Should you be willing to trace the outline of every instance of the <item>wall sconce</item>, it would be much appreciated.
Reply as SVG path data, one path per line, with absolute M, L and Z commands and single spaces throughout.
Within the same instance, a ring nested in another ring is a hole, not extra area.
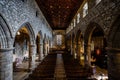
M 17 35 L 20 35 L 20 32 L 18 30 Z

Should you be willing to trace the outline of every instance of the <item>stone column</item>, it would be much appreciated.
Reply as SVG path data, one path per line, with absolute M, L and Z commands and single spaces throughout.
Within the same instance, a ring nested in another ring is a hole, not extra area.
M 73 55 L 73 44 L 71 39 L 71 55 Z
M 41 59 L 41 54 L 40 43 L 37 44 L 38 52 L 38 61 L 42 60 Z
M 36 55 L 35 57 L 36 53 L 36 49 L 35 45 L 30 45 L 29 48 L 29 68 L 30 70 L 35 68 L 35 59 Z
M 73 43 L 73 56 L 76 60 L 76 47 L 74 46 L 76 46 L 74 41 Z
M 49 54 L 50 50 L 50 46 L 48 42 L 47 47 L 47 54 Z
M 91 50 L 90 45 L 88 45 L 84 44 L 84 51 L 85 53 L 84 54 L 85 58 L 84 56 L 85 60 L 84 58 L 85 62 L 85 66 L 91 66 L 91 54 L 90 50 L 91 52 L 90 48 Z
M 47 54 L 47 45 L 46 47 L 47 43 L 45 41 L 43 45 L 43 52 L 45 57 Z
M 45 55 L 48 55 L 47 43 L 45 43 Z
M 80 62 L 81 62 L 80 57 L 80 53 L 81 55 L 80 51 L 81 45 L 79 42 L 77 45 L 77 58 L 79 61 Z
M 6 49 L 0 49 L 0 80 L 13 80 L 13 50 L 12 52 L 13 48 L 6 48 L 8 49 L 4 48 Z
M 41 57 L 41 61 L 44 57 L 43 52 L 43 44 L 40 44 L 40 47 L 41 51 L 40 49 Z
M 71 39 L 71 55 L 73 55 L 73 45 L 72 36 Z
M 91 66 L 91 46 L 92 45 L 88 44 L 87 49 L 88 61 L 88 65 Z
M 39 54 L 39 60 L 41 61 L 43 58 L 43 44 L 39 44 L 39 52 L 38 50 Z
M 107 48 L 108 62 L 108 76 L 109 80 L 120 80 L 120 47 L 119 49 L 115 48 Z

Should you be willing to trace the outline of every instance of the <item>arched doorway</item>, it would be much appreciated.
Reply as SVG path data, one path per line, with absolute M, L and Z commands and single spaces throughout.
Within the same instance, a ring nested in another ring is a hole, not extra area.
M 29 52 L 30 38 L 29 33 L 26 27 L 22 27 L 22 28 L 18 30 L 15 37 L 14 46 L 15 48 L 13 52 L 13 71 L 19 71 L 21 69 L 22 71 L 23 68 L 26 69 L 24 68 L 28 69 L 28 63 L 29 57 Z M 27 64 L 27 65 L 23 66 L 23 64 Z
M 85 53 L 85 57 L 86 65 L 90 67 L 94 67 L 93 73 L 96 74 L 98 75 L 96 76 L 100 76 L 101 74 L 105 74 L 103 75 L 107 76 L 107 56 L 106 49 L 105 49 L 107 46 L 105 35 L 103 29 L 97 24 L 92 22 L 92 23 L 89 24 L 86 30 L 84 37 L 85 41 L 85 46 L 84 44 L 85 50 L 84 48 L 86 55 Z
M 91 65 L 95 65 L 94 64 L 102 68 L 108 69 L 107 68 L 107 54 L 105 49 L 107 45 L 106 40 L 104 37 L 104 34 L 102 30 L 96 27 L 93 32 L 91 36 L 91 43 L 90 41 L 91 45 L 90 44 L 91 48 Z
M 16 35 L 14 41 L 14 46 L 15 48 L 13 52 L 13 71 L 29 71 L 35 67 L 35 53 L 36 55 L 35 48 L 35 40 L 34 33 L 30 25 L 28 24 L 30 23 L 27 23 L 23 24 L 21 28 L 16 32 Z

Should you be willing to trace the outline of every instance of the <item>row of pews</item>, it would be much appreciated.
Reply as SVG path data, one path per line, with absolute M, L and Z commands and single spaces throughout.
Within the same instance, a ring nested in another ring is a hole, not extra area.
M 56 54 L 48 54 L 44 59 L 37 67 L 38 68 L 36 68 L 32 71 L 32 75 L 31 73 L 28 78 L 24 80 L 54 80 L 54 74 L 56 63 Z
M 70 54 L 63 54 L 62 57 L 63 55 L 63 59 L 65 70 L 67 80 L 96 80 L 94 79 L 88 79 L 88 77 L 90 77 L 92 75 L 91 72 L 92 74 L 91 69 L 87 69 L 80 65 L 78 60 L 74 59 Z

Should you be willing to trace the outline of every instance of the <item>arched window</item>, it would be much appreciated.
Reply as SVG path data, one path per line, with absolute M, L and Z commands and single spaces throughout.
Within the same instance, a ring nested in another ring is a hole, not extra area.
M 83 7 L 83 19 L 88 13 L 88 3 L 86 2 Z
M 62 35 L 57 35 L 57 45 L 62 45 Z

